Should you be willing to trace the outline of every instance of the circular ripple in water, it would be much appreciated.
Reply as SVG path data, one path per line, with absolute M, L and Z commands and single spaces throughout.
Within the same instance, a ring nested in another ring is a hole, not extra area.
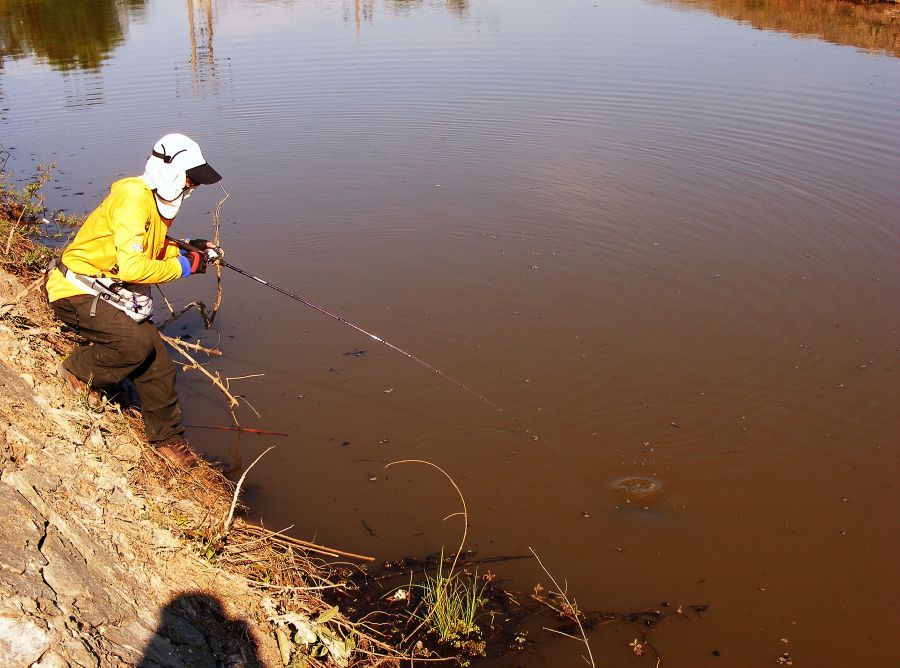
M 650 478 L 634 476 L 619 479 L 613 483 L 613 490 L 629 500 L 634 500 L 646 503 L 656 499 L 661 495 L 663 488 L 661 482 Z

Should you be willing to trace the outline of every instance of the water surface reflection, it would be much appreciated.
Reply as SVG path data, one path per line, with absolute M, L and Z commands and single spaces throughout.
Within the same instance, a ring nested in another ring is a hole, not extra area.
M 468 11 L 469 0 L 431 0 L 431 2 L 426 2 L 426 0 L 385 0 L 387 6 L 397 12 L 407 12 L 428 5 L 433 5 L 445 8 L 450 12 L 460 16 L 464 15 Z
M 144 16 L 146 0 L 86 0 L 75 2 L 68 0 L 4 0 L 0 5 L 0 64 L 4 57 L 19 58 L 32 54 L 39 60 L 46 62 L 55 69 L 66 71 L 75 69 L 98 70 L 116 47 L 124 42 L 129 20 Z
M 850 2 L 846 0 L 807 0 L 801 3 L 794 0 L 652 0 L 661 3 L 705 10 L 727 18 L 750 24 L 757 29 L 778 31 L 804 37 L 816 37 L 835 44 L 855 46 L 865 50 L 900 55 L 900 8 L 891 3 L 876 3 L 870 4 Z

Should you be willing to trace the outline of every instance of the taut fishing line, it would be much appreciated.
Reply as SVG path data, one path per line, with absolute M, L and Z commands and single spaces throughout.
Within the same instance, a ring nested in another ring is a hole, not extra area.
M 183 241 L 168 237 L 166 238 L 183 250 L 205 253 L 210 263 L 222 266 L 255 281 L 311 308 L 328 317 L 361 333 L 410 359 L 453 384 L 512 419 L 517 425 L 521 424 L 519 420 L 511 416 L 500 406 L 462 382 L 426 362 L 422 359 L 346 319 L 308 300 L 297 294 L 280 287 L 225 261 L 220 251 L 212 248 L 201 249 Z M 540 437 L 532 436 L 535 441 Z

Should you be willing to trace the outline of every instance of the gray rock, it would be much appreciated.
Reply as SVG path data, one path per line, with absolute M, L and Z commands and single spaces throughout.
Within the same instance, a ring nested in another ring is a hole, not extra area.
M 44 520 L 20 494 L 5 484 L 0 483 L 0 517 L 5 518 L 0 525 L 0 576 L 5 583 L 20 595 L 35 599 L 52 597 L 52 593 L 43 580 L 41 573 L 46 561 L 40 551 L 39 546 L 45 534 Z
M 71 664 L 60 655 L 53 651 L 49 651 L 37 662 L 33 664 L 30 668 L 71 668 Z
M 0 668 L 21 668 L 25 666 L 29 666 L 40 659 L 50 646 L 50 639 L 46 632 L 29 619 L 17 619 L 5 616 L 0 616 Z

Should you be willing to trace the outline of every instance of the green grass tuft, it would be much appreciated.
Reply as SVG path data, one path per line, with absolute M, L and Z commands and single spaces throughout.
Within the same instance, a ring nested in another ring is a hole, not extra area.
M 455 648 L 470 656 L 484 656 L 485 647 L 477 621 L 487 601 L 483 594 L 485 585 L 479 583 L 477 575 L 471 576 L 459 572 L 444 574 L 443 553 L 434 577 L 426 573 L 424 581 L 418 586 L 422 595 L 422 618 L 441 643 Z

